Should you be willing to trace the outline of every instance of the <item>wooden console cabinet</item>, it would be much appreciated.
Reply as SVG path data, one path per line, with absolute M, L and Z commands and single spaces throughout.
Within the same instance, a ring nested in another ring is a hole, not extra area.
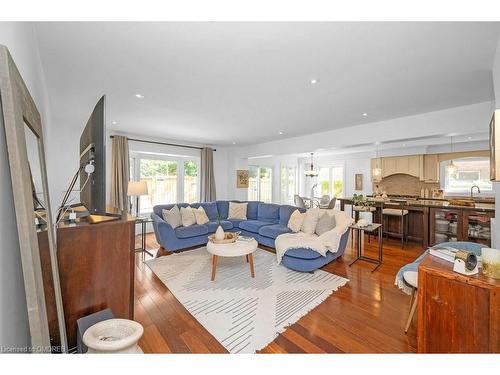
M 133 319 L 134 311 L 134 273 L 135 263 L 134 250 L 135 246 L 134 227 L 135 223 L 134 219 L 126 219 L 96 224 L 81 223 L 74 226 L 61 225 L 57 231 L 58 262 L 62 296 L 69 349 L 76 347 L 77 319 L 106 308 L 111 308 L 115 317 L 120 318 Z
M 418 288 L 418 306 L 417 351 L 421 353 L 500 353 L 500 281 L 488 278 L 479 273 L 473 276 L 465 276 L 452 271 L 453 264 L 435 257 L 428 254 L 419 267 Z

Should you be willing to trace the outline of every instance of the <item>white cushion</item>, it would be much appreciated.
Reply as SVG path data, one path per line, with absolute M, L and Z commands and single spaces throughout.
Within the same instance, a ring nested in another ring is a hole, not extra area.
M 321 215 L 318 221 L 315 229 L 315 233 L 319 236 L 331 230 L 336 226 L 335 218 L 333 215 L 327 214 L 323 214 L 325 215 Z
M 300 231 L 305 217 L 305 213 L 301 213 L 299 210 L 295 210 L 291 215 L 288 222 L 287 226 L 292 232 L 296 233 Z
M 188 206 L 189 207 L 183 208 L 185 207 L 181 207 L 180 211 L 182 223 L 182 226 L 186 227 L 191 225 L 196 224 L 196 219 L 192 208 Z
M 399 216 L 406 215 L 408 214 L 408 210 L 395 209 L 389 208 L 384 208 L 383 211 L 383 215 Z
M 180 213 L 179 209 L 177 205 L 174 205 L 170 210 L 164 209 L 162 211 L 162 216 L 165 221 L 173 228 L 176 228 L 182 225 L 182 222 Z
M 418 286 L 418 273 L 414 271 L 407 271 L 403 273 L 403 277 L 406 283 L 410 285 L 415 288 L 419 287 Z
M 196 220 L 196 224 L 202 225 L 208 223 L 209 221 L 209 219 L 203 207 L 201 206 L 197 208 L 199 209 L 192 209 L 193 212 Z
M 317 208 L 313 208 L 306 211 L 304 220 L 302 224 L 301 231 L 307 234 L 314 234 L 315 232 L 316 226 L 318 222 L 321 209 Z
M 246 220 L 247 218 L 247 207 L 248 203 L 243 203 L 229 202 L 228 220 L 229 219 Z

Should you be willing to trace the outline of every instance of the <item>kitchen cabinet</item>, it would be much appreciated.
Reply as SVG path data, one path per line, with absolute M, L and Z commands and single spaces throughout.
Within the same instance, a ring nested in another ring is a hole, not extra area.
M 387 158 L 382 158 L 382 164 L 381 162 L 382 168 L 382 176 L 385 177 L 398 173 L 397 171 L 397 167 L 396 158 L 394 157 L 385 157 Z
M 487 247 L 491 247 L 491 219 L 495 217 L 494 213 L 488 212 L 480 212 L 472 210 L 464 211 L 463 220 L 463 237 L 464 241 L 473 242 L 483 244 Z
M 429 182 L 439 182 L 439 161 L 438 154 L 427 154 L 423 156 L 423 173 L 424 181 Z
M 407 157 L 408 161 L 408 174 L 417 177 L 421 180 L 423 179 L 423 156 L 421 155 L 412 155 L 414 156 L 409 156 Z
M 491 220 L 494 216 L 494 212 L 483 212 L 472 209 L 463 209 L 455 208 L 451 209 L 445 208 L 431 208 L 429 219 L 429 244 L 432 246 L 443 242 L 454 241 L 463 241 L 480 243 L 488 247 L 491 246 Z
M 418 178 L 422 180 L 423 178 L 423 155 L 411 155 L 409 156 L 385 157 L 381 159 L 382 177 L 386 177 L 395 174 L 407 174 Z
M 448 242 L 463 241 L 463 210 L 459 209 L 437 208 L 430 208 L 429 225 L 429 245 L 432 246 L 439 243 Z

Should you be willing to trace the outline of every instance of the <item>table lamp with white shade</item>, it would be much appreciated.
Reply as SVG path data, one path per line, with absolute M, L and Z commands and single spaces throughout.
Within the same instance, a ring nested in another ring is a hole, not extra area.
M 139 216 L 139 197 L 141 196 L 148 195 L 148 189 L 147 182 L 145 181 L 129 181 L 128 185 L 127 194 L 128 196 L 132 197 L 136 196 L 136 216 Z

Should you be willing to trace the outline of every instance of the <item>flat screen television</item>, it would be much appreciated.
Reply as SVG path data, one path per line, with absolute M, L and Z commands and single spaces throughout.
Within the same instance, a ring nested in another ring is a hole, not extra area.
M 500 181 L 500 110 L 495 110 L 495 111 L 490 122 L 490 181 Z
M 84 166 L 90 162 L 94 165 L 94 172 L 88 175 L 83 167 L 80 171 L 80 201 L 86 207 L 90 214 L 106 214 L 106 138 L 105 106 L 106 100 L 105 95 L 103 95 L 96 105 L 80 137 L 80 166 Z

